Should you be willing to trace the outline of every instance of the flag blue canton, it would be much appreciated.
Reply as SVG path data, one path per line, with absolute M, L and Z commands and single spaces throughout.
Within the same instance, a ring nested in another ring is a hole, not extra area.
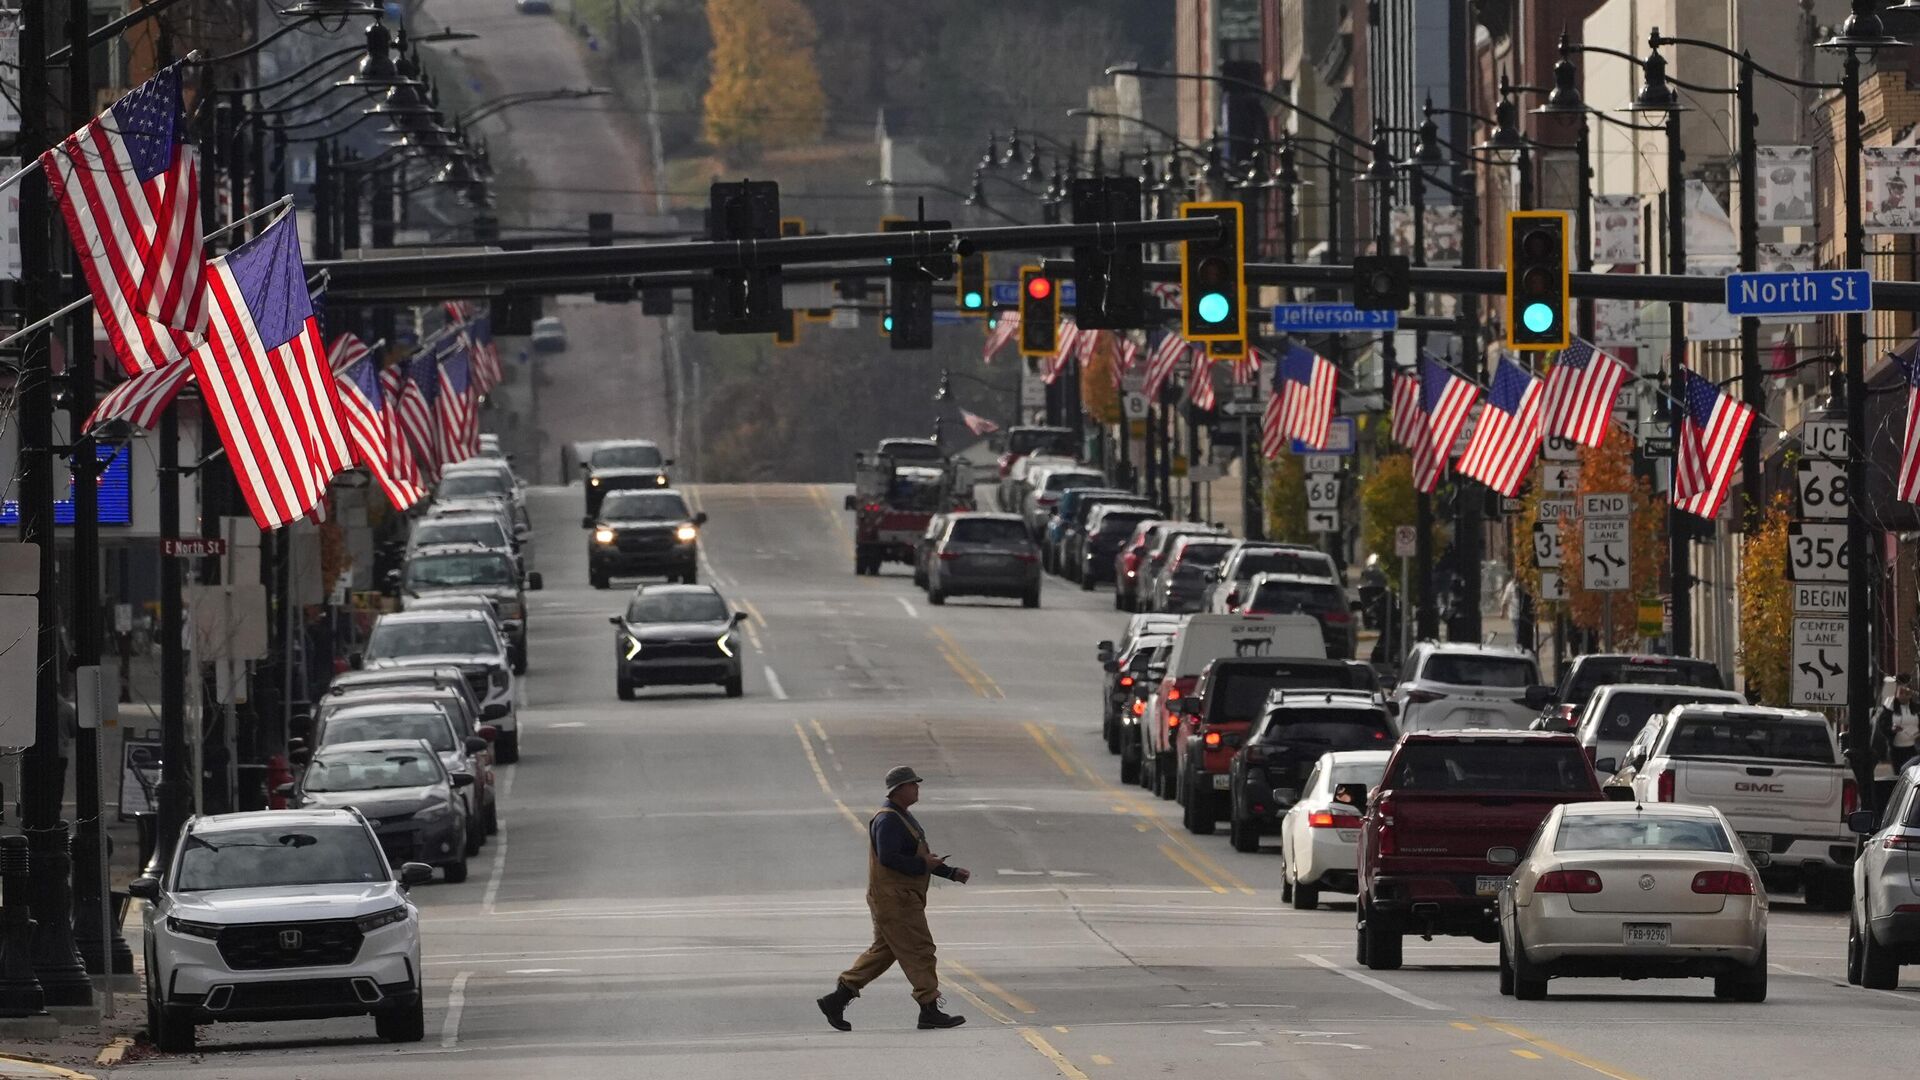
M 182 111 L 178 67 L 169 67 L 117 101 L 109 110 L 114 122 L 113 127 L 125 147 L 131 164 L 140 181 L 144 183 L 166 171 L 174 159 L 179 119 Z
M 312 310 L 294 215 L 287 213 L 262 233 L 223 258 L 265 350 L 270 352 L 300 335 Z
M 1302 346 L 1295 344 L 1290 346 L 1280 362 L 1281 375 L 1287 381 L 1303 385 L 1309 385 L 1313 378 L 1316 354 Z
M 442 362 L 442 370 L 448 386 L 453 393 L 462 394 L 468 391 L 471 375 L 470 358 L 464 349 L 456 352 Z
M 365 358 L 349 366 L 343 375 L 367 400 L 376 412 L 385 409 L 383 392 L 378 375 L 370 358 Z
M 1517 412 L 1526 392 L 1532 384 L 1533 378 L 1517 365 L 1510 362 L 1503 362 L 1499 366 L 1489 392 L 1488 405 L 1511 414 Z
M 1451 372 L 1430 357 L 1423 355 L 1419 360 L 1423 410 L 1431 415 L 1438 409 L 1445 394 L 1453 379 Z
M 428 350 L 418 354 L 405 365 L 406 373 L 426 402 L 430 405 L 437 401 L 439 394 L 438 357 L 434 351 Z
M 1713 383 L 1690 372 L 1686 372 L 1686 405 L 1692 421 L 1703 429 L 1709 425 L 1714 409 L 1720 398 L 1720 393 Z
M 1572 345 L 1561 351 L 1555 363 L 1574 369 L 1584 369 L 1594 356 L 1595 350 L 1591 344 L 1583 340 L 1576 339 Z

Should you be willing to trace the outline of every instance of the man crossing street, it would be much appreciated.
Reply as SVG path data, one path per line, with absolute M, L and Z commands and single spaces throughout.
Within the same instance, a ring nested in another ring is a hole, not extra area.
M 944 858 L 930 852 L 922 829 L 908 809 L 918 801 L 921 778 L 910 766 L 896 766 L 886 774 L 887 800 L 869 823 L 867 900 L 874 922 L 874 942 L 839 978 L 835 990 L 816 1001 L 831 1026 L 840 1031 L 852 1030 L 843 1013 L 860 990 L 898 962 L 911 984 L 913 998 L 920 1005 L 919 1029 L 951 1028 L 964 1023 L 964 1017 L 942 1013 L 935 964 L 935 945 L 926 921 L 925 906 L 930 875 L 937 875 L 964 885 L 970 878 L 970 871 L 946 865 Z

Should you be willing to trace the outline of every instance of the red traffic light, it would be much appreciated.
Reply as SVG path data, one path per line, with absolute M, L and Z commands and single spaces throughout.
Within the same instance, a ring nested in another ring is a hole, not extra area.
M 1029 297 L 1036 300 L 1044 300 L 1052 294 L 1053 287 L 1050 279 L 1042 276 L 1032 276 L 1027 281 L 1026 289 Z

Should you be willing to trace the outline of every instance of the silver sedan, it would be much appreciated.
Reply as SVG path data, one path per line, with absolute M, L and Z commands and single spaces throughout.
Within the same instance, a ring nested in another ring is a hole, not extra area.
M 1549 979 L 1559 977 L 1676 978 L 1713 977 L 1715 998 L 1762 1002 L 1767 993 L 1767 899 L 1756 872 L 1722 814 L 1712 807 L 1670 804 L 1578 803 L 1554 808 L 1500 892 L 1500 990 L 1527 1001 L 1545 998 Z

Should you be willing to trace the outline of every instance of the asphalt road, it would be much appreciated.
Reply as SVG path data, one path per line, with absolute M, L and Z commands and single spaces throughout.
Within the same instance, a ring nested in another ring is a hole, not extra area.
M 428 1041 L 404 1048 L 377 1042 L 367 1021 L 202 1028 L 203 1055 L 122 1065 L 115 1074 L 258 1080 L 799 1077 L 874 1080 L 932 1072 L 997 1080 L 1140 1076 L 1545 1078 L 1856 1074 L 1907 1067 L 1920 1006 L 1920 974 L 1889 994 L 1844 986 L 1844 921 L 1780 899 L 1771 920 L 1772 996 L 1764 1005 L 1716 1003 L 1706 982 L 1555 981 L 1549 1001 L 1525 1004 L 1497 995 L 1494 947 L 1451 939 L 1408 943 L 1407 969 L 1377 976 L 1354 967 L 1351 905 L 1298 913 L 1280 905 L 1277 855 L 1234 855 L 1223 836 L 1187 837 L 1166 804 L 1114 783 L 1117 769 L 1098 738 L 1093 642 L 1121 624 L 1108 596 L 1050 582 L 1038 612 L 994 600 L 929 607 L 901 568 L 856 579 L 839 487 L 719 486 L 696 489 L 707 514 L 705 577 L 753 616 L 745 699 L 649 689 L 633 704 L 614 700 L 609 616 L 622 594 L 587 587 L 577 489 L 539 488 L 532 497 L 548 588 L 534 599 L 522 763 L 505 770 L 504 828 L 463 886 L 421 886 L 427 929 Z M 900 762 L 927 776 L 920 814 L 935 849 L 975 872 L 970 886 L 936 882 L 929 904 L 949 1006 L 969 1019 L 955 1031 L 917 1032 L 904 978 L 889 972 L 851 1007 L 852 1034 L 829 1031 L 812 1004 L 867 941 L 862 823 L 881 798 L 880 776 Z

